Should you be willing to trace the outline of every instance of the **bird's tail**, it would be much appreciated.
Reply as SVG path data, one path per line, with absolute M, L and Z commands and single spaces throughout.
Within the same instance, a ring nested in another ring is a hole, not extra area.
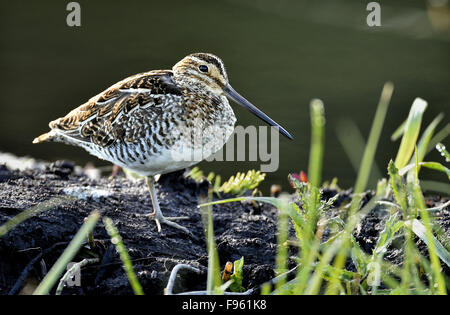
M 53 130 L 50 131 L 39 136 L 34 139 L 32 143 L 34 144 L 44 142 L 49 142 L 53 140 L 56 136 L 56 132 Z

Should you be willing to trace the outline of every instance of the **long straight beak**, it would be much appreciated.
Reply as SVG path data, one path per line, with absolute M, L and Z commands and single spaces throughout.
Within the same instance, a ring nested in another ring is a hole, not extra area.
M 230 84 L 227 83 L 226 87 L 224 89 L 225 94 L 234 101 L 243 107 L 246 108 L 258 117 L 264 121 L 271 126 L 277 127 L 279 132 L 291 140 L 293 140 L 293 138 L 286 130 L 273 120 L 251 103 L 233 89 Z

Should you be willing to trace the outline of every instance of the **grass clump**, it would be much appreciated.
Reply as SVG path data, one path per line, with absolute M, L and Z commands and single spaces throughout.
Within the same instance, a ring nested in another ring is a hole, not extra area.
M 407 119 L 395 132 L 392 139 L 401 140 L 395 160 L 390 161 L 384 178 L 379 178 L 375 195 L 365 193 L 374 163 L 375 154 L 394 87 L 388 81 L 383 89 L 369 136 L 363 152 L 352 198 L 349 204 L 334 205 L 340 193 L 327 200 L 322 197 L 322 162 L 325 149 L 324 140 L 325 116 L 323 103 L 317 99 L 311 102 L 311 122 L 312 131 L 308 177 L 308 182 L 304 182 L 293 176 L 288 177 L 298 194 L 298 201 L 292 202 L 280 198 L 258 197 L 243 197 L 211 202 L 207 206 L 233 201 L 252 200 L 269 203 L 279 209 L 278 254 L 276 260 L 276 274 L 282 277 L 273 290 L 268 284 L 262 287 L 262 294 L 360 294 L 365 295 L 392 294 L 446 294 L 450 283 L 441 270 L 441 263 L 449 265 L 448 238 L 433 221 L 432 209 L 426 209 L 419 173 L 421 167 L 443 172 L 450 181 L 448 168 L 439 162 L 423 162 L 430 147 L 442 142 L 449 133 L 447 126 L 435 135 L 436 128 L 444 117 L 439 114 L 421 134 L 420 130 L 427 103 L 418 97 L 414 102 Z M 385 216 L 381 223 L 385 225 L 378 237 L 372 252 L 368 253 L 361 248 L 354 235 L 355 228 L 370 211 L 377 211 Z M 398 239 L 404 239 L 402 249 L 404 258 L 402 264 L 393 264 L 384 258 L 390 246 Z M 288 246 L 295 246 L 298 250 L 295 268 L 286 273 L 288 264 Z M 427 252 L 420 252 L 416 244 L 417 239 L 423 240 L 427 247 Z M 295 239 L 289 241 L 288 226 L 290 221 L 295 229 Z M 448 160 L 448 153 L 440 143 L 436 148 Z M 438 181 L 435 186 L 443 190 L 449 185 Z M 287 274 L 295 274 L 289 280 Z

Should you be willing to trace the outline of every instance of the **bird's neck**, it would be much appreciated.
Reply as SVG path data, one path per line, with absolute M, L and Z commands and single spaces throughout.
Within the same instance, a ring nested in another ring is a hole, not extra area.
M 174 78 L 176 82 L 180 87 L 185 88 L 195 93 L 207 93 L 213 95 L 211 96 L 219 97 L 223 94 L 223 90 L 216 83 L 212 81 L 206 81 L 204 78 L 193 75 L 188 75 L 180 73 L 174 72 Z

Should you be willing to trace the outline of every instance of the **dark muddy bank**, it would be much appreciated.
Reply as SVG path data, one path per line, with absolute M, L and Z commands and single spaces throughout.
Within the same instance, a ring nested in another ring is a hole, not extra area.
M 203 275 L 181 273 L 179 290 L 203 290 L 206 278 L 207 254 L 200 209 L 197 208 L 199 195 L 207 193 L 207 183 L 199 184 L 183 176 L 183 172 L 172 173 L 161 177 L 156 186 L 161 208 L 165 216 L 189 216 L 190 220 L 185 220 L 180 223 L 191 231 L 194 237 L 190 237 L 180 231 L 163 225 L 161 234 L 157 232 L 155 223 L 142 215 L 152 212 L 151 200 L 144 180 L 128 180 L 123 177 L 91 179 L 83 174 L 76 174 L 73 163 L 61 161 L 43 166 L 39 169 L 19 171 L 12 171 L 0 165 L 0 225 L 27 208 L 50 201 L 54 197 L 77 196 L 68 202 L 41 213 L 21 224 L 0 239 L 0 294 L 19 293 L 21 288 L 11 291 L 26 266 L 37 256 L 42 255 L 32 267 L 23 283 L 40 281 L 45 271 L 50 269 L 91 211 L 98 210 L 104 215 L 112 218 L 120 233 L 132 259 L 138 277 L 146 294 L 162 294 L 171 270 L 178 263 L 191 264 L 203 271 Z M 245 287 L 252 287 L 272 278 L 276 248 L 276 209 L 264 205 L 257 214 L 250 204 L 233 203 L 214 208 L 214 225 L 221 262 L 233 261 L 245 256 Z M 82 287 L 65 289 L 64 293 L 95 294 L 133 294 L 118 257 L 101 222 L 94 229 L 94 237 L 98 242 L 95 252 L 103 258 L 103 263 L 86 267 L 82 271 Z M 88 251 L 84 250 L 76 257 L 75 262 L 87 257 Z
M 68 162 L 59 161 L 51 164 L 42 164 L 37 168 L 19 171 L 0 166 L 0 225 L 27 208 L 40 204 L 44 205 L 53 198 L 72 196 L 70 200 L 37 215 L 21 224 L 0 239 L 0 294 L 30 293 L 34 285 L 39 282 L 58 258 L 91 211 L 98 210 L 101 214 L 112 218 L 118 229 L 133 261 L 135 271 L 146 294 L 162 294 L 172 269 L 177 263 L 187 263 L 202 270 L 201 275 L 182 271 L 173 291 L 204 290 L 208 260 L 200 209 L 197 208 L 199 196 L 207 194 L 207 182 L 199 184 L 185 177 L 181 171 L 161 177 L 156 187 L 162 211 L 167 216 L 190 216 L 180 223 L 192 231 L 192 238 L 182 232 L 163 225 L 161 234 L 157 232 L 155 223 L 142 215 L 152 212 L 151 200 L 143 180 L 129 180 L 122 177 L 91 179 Z M 277 209 L 264 204 L 259 210 L 246 203 L 231 203 L 214 206 L 214 227 L 219 255 L 222 267 L 226 261 L 234 261 L 244 256 L 244 288 L 253 288 L 274 277 L 275 260 L 277 247 L 276 233 Z M 73 261 L 78 261 L 96 254 L 102 262 L 82 268 L 80 287 L 66 287 L 62 294 L 133 294 L 118 255 L 113 247 L 101 221 L 93 231 L 96 247 L 92 249 L 83 248 Z M 383 215 L 372 210 L 354 234 L 362 248 L 369 252 L 375 244 L 377 235 L 383 228 Z M 450 215 L 448 208 L 442 210 L 439 221 L 444 229 L 449 233 Z M 401 249 L 392 247 L 387 255 L 394 262 L 401 254 Z M 427 198 L 428 206 L 440 205 L 445 200 L 438 198 Z M 348 191 L 341 194 L 338 203 L 349 201 L 352 194 Z M 324 196 L 328 198 L 334 195 L 336 191 L 326 191 Z

